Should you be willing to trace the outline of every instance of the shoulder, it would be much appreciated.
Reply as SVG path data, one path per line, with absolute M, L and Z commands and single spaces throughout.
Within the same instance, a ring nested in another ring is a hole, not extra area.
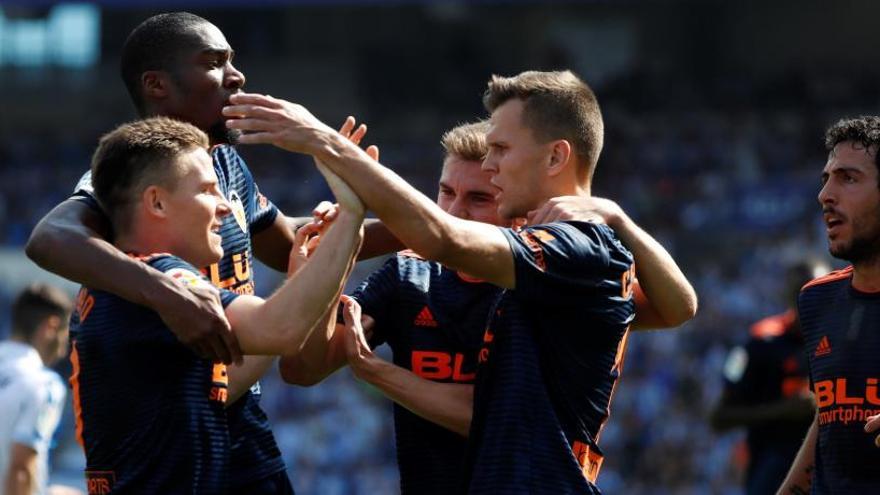
M 573 259 L 582 258 L 588 258 L 601 264 L 608 265 L 617 262 L 631 263 L 633 257 L 617 238 L 613 230 L 606 225 L 589 222 L 573 221 L 552 223 L 530 226 L 517 231 L 510 229 L 503 229 L 508 236 L 514 238 L 534 252 L 548 251 L 562 254 Z
M 770 340 L 784 335 L 794 323 L 796 319 L 795 311 L 791 310 L 783 313 L 767 317 L 753 324 L 750 329 L 750 335 L 753 339 L 764 340 Z
M 237 151 L 234 146 L 227 144 L 222 144 L 214 146 L 211 150 L 211 153 L 215 167 L 221 168 L 227 172 L 240 172 L 250 177 L 250 172 L 244 159 Z
M 853 269 L 852 265 L 843 269 L 833 271 L 825 275 L 815 278 L 803 286 L 801 290 L 802 294 L 808 291 L 827 287 L 847 281 L 852 278 Z

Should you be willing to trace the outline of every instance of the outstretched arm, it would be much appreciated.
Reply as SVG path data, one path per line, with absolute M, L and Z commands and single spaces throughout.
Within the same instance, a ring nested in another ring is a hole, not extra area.
M 68 199 L 57 206 L 40 221 L 33 231 L 26 247 L 27 256 L 41 267 L 60 276 L 92 288 L 112 293 L 132 302 L 154 309 L 180 341 L 204 357 L 229 363 L 241 359 L 241 351 L 220 305 L 216 294 L 209 291 L 191 291 L 143 263 L 133 260 L 106 240 L 110 230 L 109 222 L 103 214 L 81 200 Z
M 344 180 L 402 243 L 425 257 L 438 261 L 449 267 L 504 287 L 511 288 L 515 283 L 513 257 L 507 240 L 498 228 L 490 225 L 458 219 L 444 212 L 432 201 L 420 193 L 392 171 L 384 167 L 343 136 L 319 121 L 301 106 L 262 95 L 240 94 L 231 96 L 234 106 L 224 108 L 224 114 L 229 117 L 239 117 L 226 121 L 229 127 L 253 132 L 243 135 L 240 142 L 245 144 L 268 143 L 293 151 L 311 154 Z
M 375 386 L 384 393 L 387 397 L 415 414 L 463 436 L 468 436 L 472 416 L 473 402 L 473 384 L 439 383 L 420 377 L 411 371 L 387 362 L 374 354 L 367 343 L 361 323 L 362 319 L 360 307 L 354 298 L 343 296 L 344 305 L 343 314 L 346 327 L 339 332 L 343 335 L 345 351 L 348 362 L 357 377 Z
M 636 297 L 637 309 L 633 329 L 676 327 L 693 318 L 697 310 L 697 296 L 693 288 L 674 260 L 664 247 L 640 227 L 613 201 L 596 197 L 565 196 L 553 198 L 529 215 L 529 224 L 549 223 L 568 220 L 597 221 L 605 223 L 614 230 L 622 242 L 634 255 L 638 284 Z
M 289 278 L 271 297 L 264 301 L 256 297 L 240 296 L 227 307 L 226 311 L 245 353 L 253 354 L 287 355 L 299 353 L 303 344 L 317 324 L 322 321 L 336 301 L 336 297 L 344 285 L 347 273 L 361 241 L 361 224 L 364 212 L 363 205 L 354 193 L 337 177 L 322 169 L 340 204 L 340 211 L 308 263 Z

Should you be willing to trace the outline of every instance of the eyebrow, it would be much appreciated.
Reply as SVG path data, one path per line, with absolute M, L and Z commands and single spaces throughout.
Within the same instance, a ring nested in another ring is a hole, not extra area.
M 228 47 L 224 48 L 216 47 L 206 47 L 200 51 L 200 55 L 222 56 L 226 56 L 228 55 L 230 59 L 234 56 L 235 52 L 232 48 Z

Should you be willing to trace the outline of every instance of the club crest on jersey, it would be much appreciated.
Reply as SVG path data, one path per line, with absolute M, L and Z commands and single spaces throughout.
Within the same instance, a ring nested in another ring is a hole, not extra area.
M 232 210 L 232 214 L 237 224 L 243 232 L 247 233 L 247 220 L 243 204 L 237 192 L 233 190 L 230 193 L 228 199 Z
M 196 274 L 184 268 L 174 268 L 164 273 L 169 276 L 188 287 L 213 287 L 208 281 Z

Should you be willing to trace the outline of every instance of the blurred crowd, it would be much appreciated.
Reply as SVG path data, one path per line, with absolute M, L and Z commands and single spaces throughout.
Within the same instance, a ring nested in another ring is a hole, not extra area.
M 871 112 L 877 103 L 871 80 L 810 74 L 792 74 L 755 84 L 745 74 L 738 79 L 685 78 L 663 73 L 633 73 L 607 81 L 596 88 L 605 115 L 606 139 L 593 194 L 614 199 L 639 223 L 671 251 L 701 296 L 698 316 L 681 329 L 631 335 L 622 380 L 615 393 L 611 416 L 599 441 L 607 457 L 598 481 L 606 493 L 667 494 L 737 493 L 745 460 L 741 434 L 715 435 L 705 418 L 721 392 L 721 370 L 728 348 L 746 339 L 749 323 L 786 308 L 782 294 L 784 268 L 805 256 L 827 257 L 816 196 L 826 153 L 822 141 L 823 130 L 837 118 Z M 273 371 L 262 381 L 263 399 L 298 494 L 395 493 L 397 486 L 390 401 L 357 382 L 346 369 L 316 388 L 286 387 Z M 96 136 L 72 138 L 62 130 L 44 135 L 0 135 L 0 245 L 20 250 L 38 219 L 68 194 L 87 166 Z M 257 149 L 243 149 L 261 189 L 289 215 L 303 215 L 329 192 L 304 158 Z M 433 197 L 440 159 L 439 134 L 412 141 L 380 142 L 384 162 Z M 72 438 L 72 424 L 68 417 L 55 458 L 55 468 L 76 478 L 82 462 Z M 268 292 L 277 278 L 267 270 L 257 272 L 258 291 Z M 379 123 L 380 135 L 395 135 L 394 121 Z M 361 267 L 355 276 L 366 276 L 370 267 Z M 467 115 L 447 118 L 469 120 Z

